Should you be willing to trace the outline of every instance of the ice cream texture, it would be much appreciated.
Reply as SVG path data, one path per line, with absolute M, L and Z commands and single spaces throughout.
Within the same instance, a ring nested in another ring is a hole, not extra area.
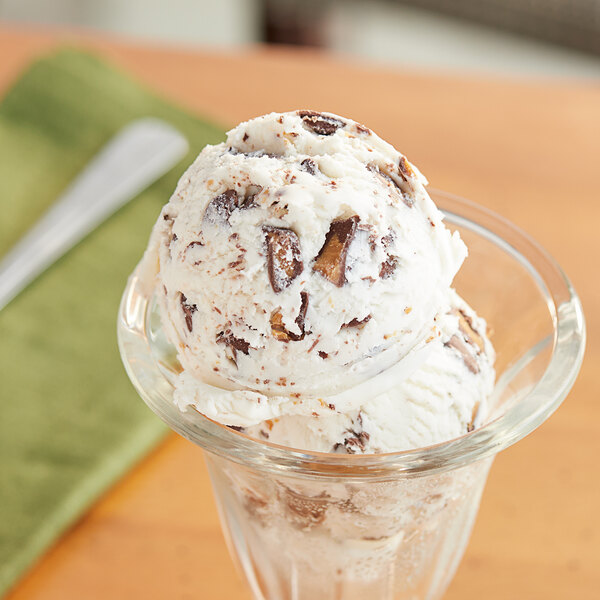
M 174 399 L 184 411 L 190 406 L 209 417 L 264 440 L 315 451 L 361 453 L 398 451 L 440 442 L 465 433 L 485 419 L 486 403 L 494 386 L 494 352 L 486 334 L 486 323 L 451 289 L 452 281 L 468 252 L 457 232 L 451 233 L 425 188 L 427 181 L 407 158 L 363 125 L 337 115 L 303 110 L 259 116 L 232 129 L 223 143 L 205 148 L 185 173 L 156 223 L 142 265 L 152 282 L 166 337 L 176 349 L 181 369 L 176 381 Z

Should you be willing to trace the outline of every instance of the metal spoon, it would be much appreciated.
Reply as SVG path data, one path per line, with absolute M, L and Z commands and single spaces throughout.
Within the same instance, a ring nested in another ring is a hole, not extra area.
M 71 184 L 60 198 L 18 242 L 0 262 L 0 311 L 35 278 L 113 213 L 173 167 L 187 152 L 188 144 L 185 138 L 169 124 L 158 119 L 144 118 L 132 122 L 123 128 L 92 160 Z

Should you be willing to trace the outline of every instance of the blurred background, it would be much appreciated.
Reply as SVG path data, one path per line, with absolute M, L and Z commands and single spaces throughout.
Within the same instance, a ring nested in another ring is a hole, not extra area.
M 281 43 L 325 48 L 336 53 L 402 66 L 545 77 L 558 76 L 596 78 L 600 75 L 600 0 L 168 0 L 51 0 L 0 0 L 0 19 L 5 21 L 73 26 L 180 45 L 200 45 L 230 48 L 251 43 Z

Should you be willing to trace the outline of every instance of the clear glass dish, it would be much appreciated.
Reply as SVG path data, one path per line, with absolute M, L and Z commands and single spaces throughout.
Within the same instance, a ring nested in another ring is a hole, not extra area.
M 493 456 L 537 428 L 559 406 L 573 384 L 582 361 L 585 343 L 585 325 L 580 301 L 560 267 L 535 241 L 503 218 L 474 203 L 440 191 L 430 191 L 433 199 L 446 215 L 447 226 L 458 230 L 469 248 L 469 256 L 455 280 L 455 288 L 489 323 L 497 354 L 495 408 L 485 425 L 456 439 L 432 446 L 398 453 L 371 455 L 342 455 L 300 451 L 249 438 L 192 410 L 181 412 L 172 402 L 173 378 L 179 367 L 172 350 L 161 335 L 160 319 L 137 271 L 132 274 L 122 299 L 118 324 L 119 347 L 129 377 L 147 405 L 174 430 L 204 449 L 228 546 L 258 600 L 347 600 L 366 597 L 387 600 L 439 599 L 453 576 L 467 543 Z

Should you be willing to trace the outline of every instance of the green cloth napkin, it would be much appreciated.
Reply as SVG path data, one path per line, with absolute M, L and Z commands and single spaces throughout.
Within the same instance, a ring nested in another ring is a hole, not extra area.
M 133 118 L 152 115 L 167 120 L 187 136 L 192 150 L 182 163 L 114 215 L 42 275 L 0 313 L 0 596 L 5 592 L 34 560 L 103 492 L 162 437 L 166 429 L 137 396 L 127 378 L 118 355 L 116 336 L 117 307 L 127 278 L 141 256 L 154 221 L 173 190 L 179 176 L 204 145 L 222 140 L 223 130 L 191 116 L 160 99 L 93 55 L 65 48 L 35 63 L 6 95 L 0 106 L 0 255 L 4 254 L 53 202 L 72 179 L 113 134 Z

